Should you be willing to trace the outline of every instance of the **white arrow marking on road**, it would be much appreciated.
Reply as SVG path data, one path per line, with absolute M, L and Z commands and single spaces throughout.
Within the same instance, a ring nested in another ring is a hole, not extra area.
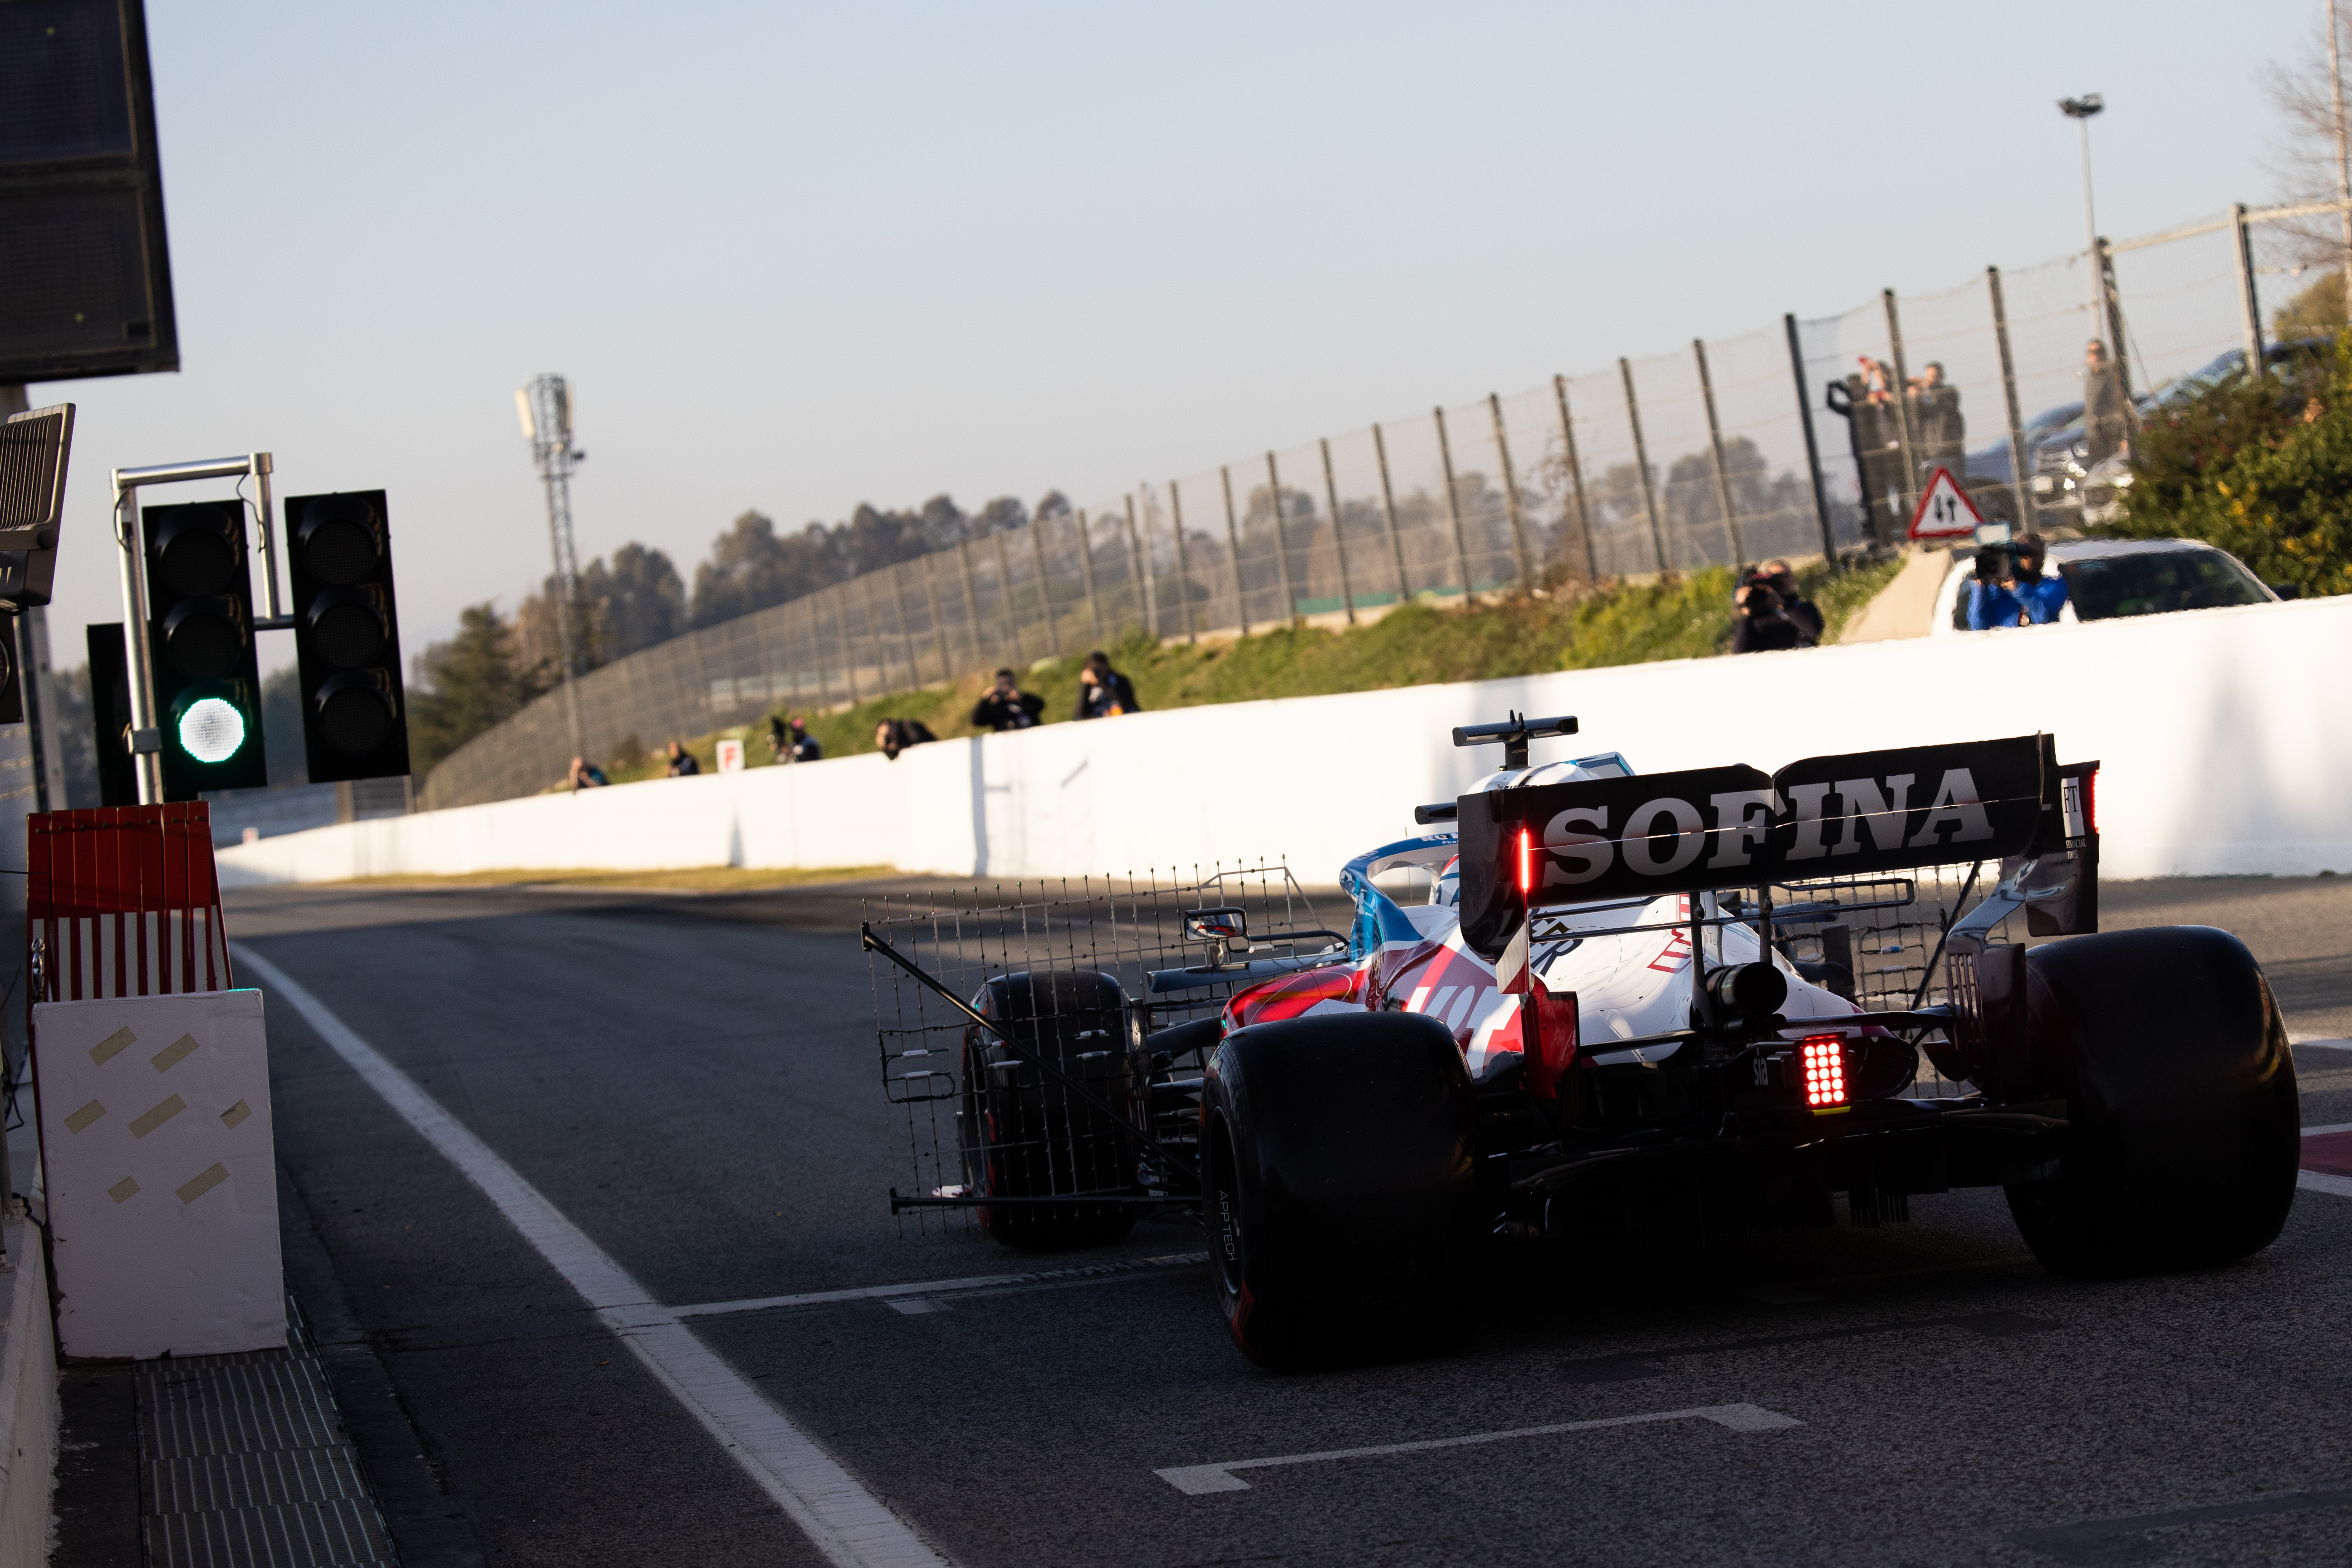
M 493 1151 L 306 990 L 243 943 L 231 946 L 236 963 L 256 971 L 383 1100 L 488 1197 L 502 1215 L 826 1557 L 841 1568 L 947 1568 L 947 1561 L 687 1328 L 677 1313 L 651 1300 L 649 1293 Z
M 1519 1438 L 1696 1418 L 1707 1420 L 1740 1433 L 1779 1430 L 1804 1425 L 1795 1418 L 1768 1411 L 1750 1404 L 1736 1404 L 1566 1423 L 1444 1438 L 1158 1469 L 1154 1473 L 1185 1494 L 1197 1495 L 1248 1489 L 1248 1484 L 1230 1473 L 1236 1470 L 1284 1467 L 1360 1458 L 1426 1452 Z

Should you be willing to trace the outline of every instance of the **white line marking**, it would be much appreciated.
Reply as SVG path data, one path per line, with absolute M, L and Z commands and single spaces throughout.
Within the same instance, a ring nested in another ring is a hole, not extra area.
M 2345 1197 L 2352 1197 L 2352 1178 L 2304 1170 L 2298 1172 L 2298 1186 L 2305 1190 L 2316 1191 Z
M 1801 1421 L 1746 1403 L 1564 1423 L 1463 1436 L 1156 1469 L 1155 1473 L 1182 1493 L 1196 1495 L 1248 1489 L 1248 1484 L 1231 1474 L 1234 1470 L 1283 1467 L 1361 1458 L 1426 1452 L 1519 1438 L 1693 1418 L 1706 1419 L 1738 1432 L 1773 1431 L 1803 1425 Z
M 677 1306 L 667 1310 L 679 1318 L 735 1313 L 869 1300 L 889 1300 L 903 1297 L 930 1297 L 1073 1282 L 1201 1266 L 1207 1262 L 1207 1253 L 1190 1253 L 1079 1268 L 995 1276 L 915 1281 L 788 1295 Z
M 232 946 L 236 963 L 256 972 L 400 1115 L 474 1184 L 741 1468 L 833 1563 L 844 1568 L 947 1568 L 945 1560 L 730 1366 L 692 1335 L 677 1311 L 652 1302 L 647 1292 L 524 1178 L 297 983 L 243 943 Z
M 2291 1037 L 2289 1041 L 2293 1048 L 2317 1047 L 2326 1049 L 2352 1051 L 2352 1038 L 2318 1038 Z
M 2302 1129 L 2302 1136 L 2305 1138 L 2352 1131 L 2352 1122 L 2305 1127 Z

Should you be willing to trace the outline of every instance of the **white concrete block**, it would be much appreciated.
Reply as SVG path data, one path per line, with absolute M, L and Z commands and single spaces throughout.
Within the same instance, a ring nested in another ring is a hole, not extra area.
M 283 1346 L 286 1328 L 266 1033 L 257 989 L 37 1005 L 34 1011 L 36 1075 L 58 1300 L 58 1349 L 69 1356 L 135 1358 L 228 1352 Z

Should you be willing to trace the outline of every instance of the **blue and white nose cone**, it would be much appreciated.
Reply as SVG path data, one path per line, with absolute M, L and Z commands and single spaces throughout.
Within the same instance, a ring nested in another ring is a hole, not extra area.
M 181 745 L 189 756 L 201 763 L 216 763 L 234 756 L 246 742 L 247 729 L 244 716 L 235 705 L 221 697 L 205 697 L 189 705 L 179 720 L 178 733 Z

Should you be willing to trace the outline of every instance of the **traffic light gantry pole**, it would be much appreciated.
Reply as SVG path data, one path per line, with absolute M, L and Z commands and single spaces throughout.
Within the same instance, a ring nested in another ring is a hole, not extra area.
M 111 473 L 129 661 L 132 751 L 139 804 L 160 804 L 163 798 L 162 742 L 148 626 L 148 597 L 139 513 L 139 489 L 148 486 L 226 478 L 250 478 L 256 485 L 255 505 L 263 551 L 265 616 L 253 620 L 252 630 L 292 629 L 295 618 L 282 611 L 272 518 L 271 479 L 273 462 L 270 452 L 255 452 L 240 457 L 117 468 Z

